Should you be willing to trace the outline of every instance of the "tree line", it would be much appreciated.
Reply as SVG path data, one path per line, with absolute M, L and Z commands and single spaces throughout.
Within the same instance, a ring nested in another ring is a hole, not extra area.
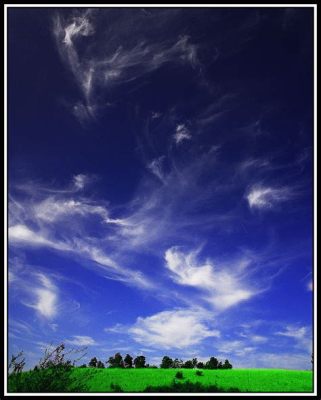
M 215 357 L 211 357 L 208 361 L 204 362 L 198 361 L 196 357 L 191 360 L 184 361 L 177 358 L 173 359 L 168 356 L 164 356 L 159 367 L 165 369 L 173 368 L 200 369 L 232 369 L 232 365 L 227 358 L 224 362 L 220 361 Z M 117 353 L 113 356 L 109 357 L 105 363 L 99 360 L 95 357 L 92 358 L 89 363 L 88 362 L 88 367 L 96 368 L 105 368 L 105 364 L 110 368 L 159 368 L 155 365 L 151 365 L 146 363 L 146 357 L 142 355 L 133 358 L 129 353 L 123 358 L 120 353 Z M 87 365 L 84 364 L 79 367 L 87 367 Z

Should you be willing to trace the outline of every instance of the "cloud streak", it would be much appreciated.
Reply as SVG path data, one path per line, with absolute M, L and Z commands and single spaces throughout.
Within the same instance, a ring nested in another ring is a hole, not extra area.
M 36 310 L 39 315 L 47 319 L 53 319 L 57 315 L 58 309 L 58 290 L 51 280 L 46 275 L 42 273 L 38 273 L 36 276 L 40 285 L 33 288 L 33 292 L 35 299 L 35 301 L 31 303 L 25 303 L 25 305 L 32 308 Z
M 204 263 L 199 263 L 196 257 L 200 251 L 193 251 L 186 254 L 176 247 L 172 247 L 165 252 L 166 267 L 171 271 L 173 280 L 180 285 L 185 285 L 194 287 L 206 293 L 205 299 L 210 303 L 218 310 L 223 310 L 235 305 L 242 301 L 248 300 L 256 294 L 257 290 L 250 288 L 244 282 L 244 278 L 239 271 L 231 269 L 218 270 L 209 259 Z
M 95 11 L 88 10 L 82 13 L 72 14 L 67 18 L 60 14 L 55 16 L 53 31 L 61 57 L 73 74 L 79 86 L 83 96 L 83 102 L 78 102 L 73 108 L 73 113 L 83 122 L 95 119 L 98 109 L 105 104 L 106 93 L 116 85 L 132 82 L 159 69 L 164 65 L 170 63 L 185 65 L 190 65 L 193 69 L 199 66 L 196 45 L 192 44 L 188 35 L 180 35 L 175 42 L 155 40 L 144 38 L 134 45 L 128 45 L 126 41 L 115 48 L 111 39 L 107 40 L 97 32 L 94 25 Z M 94 36 L 104 50 L 103 55 L 99 52 L 91 51 L 91 41 L 86 43 L 86 39 Z M 113 30 L 118 28 L 111 22 L 109 28 L 110 36 L 113 36 Z M 86 50 L 80 51 L 80 41 Z
M 285 187 L 267 187 L 255 185 L 251 188 L 249 192 L 246 196 L 250 209 L 260 209 L 264 210 L 273 208 L 279 204 L 287 201 L 294 195 L 289 188 Z

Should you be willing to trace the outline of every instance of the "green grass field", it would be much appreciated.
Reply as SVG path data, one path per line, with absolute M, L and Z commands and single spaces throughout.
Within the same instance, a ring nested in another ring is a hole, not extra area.
M 189 381 L 193 383 L 199 382 L 203 386 L 215 385 L 221 389 L 227 390 L 231 388 L 236 388 L 242 392 L 312 392 L 312 371 L 306 371 L 287 370 L 269 369 L 243 369 L 221 370 L 202 370 L 203 376 L 196 376 L 196 370 L 182 369 L 178 370 L 174 369 L 112 369 L 76 368 L 71 371 L 71 377 L 74 384 L 81 383 L 85 392 L 112 392 L 121 390 L 125 392 L 143 392 L 147 386 L 169 386 L 175 381 L 181 383 Z M 175 375 L 177 371 L 182 371 L 183 375 L 183 379 L 175 379 Z M 25 374 L 32 374 L 35 372 L 26 372 Z M 72 392 L 72 386 L 68 389 Z

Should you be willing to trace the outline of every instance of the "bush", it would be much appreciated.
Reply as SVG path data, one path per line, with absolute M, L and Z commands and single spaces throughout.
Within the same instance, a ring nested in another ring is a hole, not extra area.
M 183 373 L 180 371 L 178 371 L 175 376 L 175 378 L 179 379 L 183 379 Z
M 11 393 L 51 393 L 74 392 L 79 392 L 86 391 L 86 386 L 71 376 L 74 363 L 84 356 L 83 355 L 79 358 L 75 360 L 70 360 L 67 356 L 78 353 L 83 352 L 84 349 L 73 350 L 66 351 L 64 343 L 63 343 L 55 347 L 48 347 L 45 351 L 43 357 L 35 367 L 33 371 L 23 372 L 16 373 L 14 368 L 12 373 L 9 374 L 8 381 L 8 391 Z M 12 358 L 16 361 L 16 356 Z
M 111 391 L 113 392 L 117 392 L 115 393 L 120 392 L 124 392 L 118 384 L 111 383 Z
M 196 372 L 197 377 L 198 376 L 203 376 L 203 372 L 198 370 Z
M 240 390 L 236 388 L 222 389 L 215 385 L 204 386 L 199 382 L 195 382 L 195 383 L 188 381 L 181 383 L 174 380 L 171 385 L 155 386 L 149 386 L 145 388 L 144 392 L 165 393 L 189 393 L 187 392 L 200 393 L 204 392 L 208 393 L 227 392 L 240 392 Z
M 51 393 L 74 392 L 79 392 L 87 390 L 85 386 L 75 379 L 71 377 L 71 368 L 60 367 L 59 366 L 51 368 L 40 369 L 19 374 L 10 375 L 8 381 L 8 391 L 11 393 Z

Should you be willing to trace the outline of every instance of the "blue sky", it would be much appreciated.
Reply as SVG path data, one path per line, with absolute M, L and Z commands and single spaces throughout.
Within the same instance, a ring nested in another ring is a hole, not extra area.
M 204 360 L 212 356 L 230 360 L 235 367 L 310 368 L 312 341 L 312 297 L 313 79 L 313 8 L 114 8 L 87 9 L 83 8 L 8 8 L 8 130 L 9 224 L 8 297 L 9 354 L 24 350 L 30 367 L 37 362 L 45 346 L 63 341 L 70 346 L 88 346 L 87 361 L 94 355 L 105 361 L 116 352 L 145 355 L 148 362 L 158 364 L 163 355 L 186 359 L 194 357 Z

